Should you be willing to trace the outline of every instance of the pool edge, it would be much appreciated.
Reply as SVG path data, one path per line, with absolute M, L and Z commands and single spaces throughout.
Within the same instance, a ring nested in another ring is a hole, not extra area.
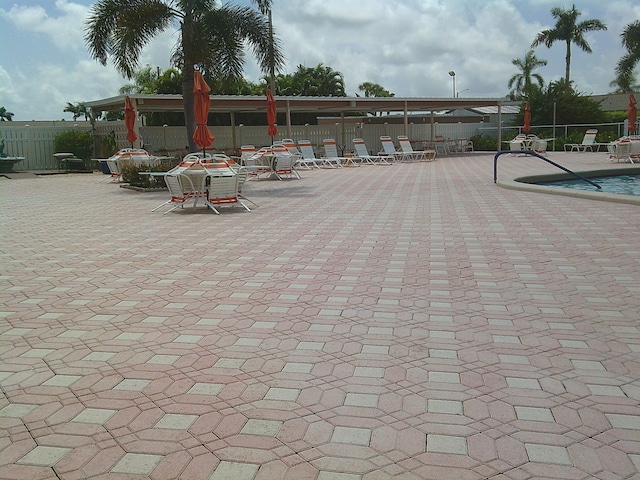
M 516 190 L 580 198 L 617 203 L 640 205 L 640 197 L 631 195 L 626 195 L 603 192 L 594 192 L 558 187 L 537 185 L 529 182 L 535 182 L 550 181 L 574 178 L 572 175 L 565 173 L 553 173 L 545 175 L 532 175 L 519 177 L 509 180 L 499 180 L 495 183 L 501 187 L 509 189 Z M 597 170 L 575 171 L 585 177 L 605 176 L 606 172 L 618 175 L 635 174 L 640 176 L 640 165 L 610 170 Z

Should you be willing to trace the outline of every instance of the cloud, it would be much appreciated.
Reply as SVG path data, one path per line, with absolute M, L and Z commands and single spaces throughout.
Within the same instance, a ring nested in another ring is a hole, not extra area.
M 447 74 L 451 69 L 456 72 L 456 90 L 461 96 L 484 97 L 502 97 L 508 93 L 507 81 L 516 72 L 511 59 L 524 57 L 537 33 L 555 24 L 549 10 L 558 4 L 557 0 L 524 1 L 520 0 L 369 0 L 288 0 L 273 3 L 274 26 L 282 43 L 287 62 L 283 73 L 294 73 L 300 64 L 313 67 L 321 63 L 343 74 L 348 95 L 359 93 L 358 85 L 366 81 L 378 83 L 398 96 L 447 97 L 452 96 L 452 78 Z M 16 114 L 15 119 L 59 119 L 67 102 L 87 101 L 117 95 L 118 88 L 129 81 L 118 75 L 110 61 L 106 67 L 91 59 L 84 41 L 84 26 L 90 7 L 97 0 L 29 0 L 29 2 L 1 3 L 0 24 L 5 38 L 11 38 L 15 46 L 0 49 L 0 104 Z M 609 26 L 609 31 L 589 33 L 587 39 L 595 52 L 587 54 L 574 47 L 571 66 L 571 76 L 580 92 L 606 93 L 614 76 L 615 65 L 622 54 L 620 34 L 625 25 L 640 17 L 640 6 L 629 0 L 610 0 L 605 4 L 593 1 L 580 2 L 581 20 L 597 18 Z M 151 65 L 167 69 L 179 34 L 170 28 L 148 45 L 141 53 L 140 66 Z M 538 47 L 535 51 L 537 57 L 548 61 L 548 65 L 538 70 L 547 83 L 564 77 L 564 47 L 556 43 L 552 48 Z M 258 82 L 263 75 L 248 51 L 245 78 Z M 248 0 L 230 0 L 234 4 L 249 4 Z
M 64 0 L 56 0 L 54 6 L 55 14 L 50 14 L 41 6 L 24 6 L 14 5 L 8 10 L 0 11 L 3 17 L 13 24 L 16 28 L 24 32 L 41 34 L 48 38 L 55 46 L 62 50 L 77 50 L 83 48 L 83 29 L 88 10 L 86 6 Z

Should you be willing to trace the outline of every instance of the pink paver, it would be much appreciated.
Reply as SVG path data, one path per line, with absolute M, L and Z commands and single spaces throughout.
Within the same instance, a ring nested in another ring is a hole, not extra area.
M 17 180 L 0 179 L 3 219 L 0 231 L 0 385 L 0 426 L 7 441 L 0 444 L 0 478 L 47 477 L 53 469 L 59 478 L 140 474 L 158 478 L 216 479 L 231 475 L 255 479 L 405 478 L 629 478 L 639 474 L 640 334 L 636 316 L 640 308 L 640 222 L 636 206 L 506 189 L 492 184 L 492 155 L 477 153 L 440 158 L 435 162 L 303 172 L 301 181 L 248 181 L 245 193 L 260 205 L 250 213 L 226 209 L 219 215 L 185 209 L 165 215 L 150 211 L 167 197 L 167 192 L 138 193 L 100 182 L 102 175 L 69 174 Z M 605 153 L 554 153 L 552 159 L 570 168 L 589 170 L 626 167 L 608 161 Z M 502 157 L 499 162 L 499 179 L 555 171 L 532 157 Z M 39 461 L 37 447 L 57 454 Z

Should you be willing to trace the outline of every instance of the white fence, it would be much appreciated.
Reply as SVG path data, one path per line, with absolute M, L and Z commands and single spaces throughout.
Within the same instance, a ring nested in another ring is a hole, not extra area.
M 87 122 L 17 122 L 0 122 L 0 139 L 4 139 L 5 144 L 4 153 L 8 156 L 24 156 L 25 160 L 15 165 L 14 171 L 52 171 L 60 168 L 54 156 L 54 138 L 58 134 L 71 129 L 82 131 L 91 131 L 91 124 Z M 372 153 L 381 150 L 379 136 L 388 135 L 394 138 L 405 133 L 405 126 L 401 124 L 344 124 L 344 130 L 341 124 L 335 125 L 295 125 L 291 127 L 291 138 L 295 141 L 306 139 L 311 141 L 318 155 L 322 154 L 322 141 L 326 138 L 334 138 L 343 152 L 351 152 L 353 138 L 362 137 Z M 239 151 L 241 144 L 251 144 L 259 147 L 271 144 L 272 140 L 267 134 L 267 126 L 211 126 L 210 129 L 215 137 L 212 147 L 218 150 L 230 153 Z M 174 151 L 185 149 L 188 144 L 185 126 L 139 126 L 139 132 L 146 149 L 153 153 L 164 149 Z M 447 138 L 468 138 L 479 133 L 479 128 L 488 124 L 476 123 L 436 123 L 434 125 L 433 139 L 437 134 Z M 126 139 L 126 129 L 123 121 L 108 122 L 102 121 L 95 124 L 95 135 L 99 137 L 115 134 L 117 148 L 123 148 L 130 146 Z M 407 133 L 411 140 L 426 141 L 432 138 L 431 124 L 408 124 Z M 279 126 L 279 134 L 272 141 L 277 141 L 289 137 L 286 126 Z
M 58 169 L 58 163 L 54 156 L 54 136 L 69 129 L 92 130 L 89 122 L 59 122 L 0 122 L 0 137 L 5 143 L 4 153 L 9 156 L 20 156 L 26 159 L 13 167 L 17 171 L 45 171 Z M 322 140 L 333 137 L 343 153 L 352 151 L 352 139 L 358 137 L 363 138 L 371 153 L 381 150 L 380 135 L 388 135 L 395 139 L 399 135 L 405 134 L 405 124 L 344 124 L 338 123 L 334 125 L 293 125 L 290 136 L 296 142 L 302 139 L 310 140 L 319 156 L 323 153 Z M 498 126 L 491 123 L 442 123 L 435 122 L 433 126 L 429 123 L 408 124 L 406 133 L 412 141 L 427 141 L 438 136 L 454 139 L 467 139 L 478 134 L 497 135 Z M 272 140 L 268 135 L 266 126 L 210 126 L 215 138 L 212 148 L 229 153 L 237 152 L 242 144 L 251 144 L 259 147 L 272 144 Z M 140 126 L 139 131 L 146 149 L 153 153 L 165 149 L 171 151 L 184 150 L 188 143 L 184 126 Z M 102 138 L 114 132 L 118 149 L 130 146 L 126 140 L 126 129 L 123 121 L 112 122 L 103 121 L 95 123 L 95 135 Z M 503 139 L 519 132 L 517 127 L 503 126 Z M 557 125 L 557 133 L 566 132 L 569 127 L 588 128 L 598 125 L 573 126 Z M 279 126 L 280 132 L 273 141 L 289 137 L 286 126 Z M 624 134 L 624 124 L 619 124 L 620 135 Z

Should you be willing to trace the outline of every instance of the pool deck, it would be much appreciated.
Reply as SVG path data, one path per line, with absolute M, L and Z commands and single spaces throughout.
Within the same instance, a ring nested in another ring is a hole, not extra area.
M 0 388 L 0 479 L 370 480 L 391 479 L 640 479 L 640 218 L 638 206 L 505 188 L 493 183 L 493 154 L 440 157 L 435 162 L 302 171 L 302 180 L 249 182 L 244 193 L 260 205 L 250 213 L 226 208 L 220 216 L 204 210 L 150 211 L 168 197 L 166 192 L 140 193 L 102 182 L 104 175 L 74 174 L 0 180 Z M 500 181 L 557 170 L 532 157 L 502 156 L 497 173 Z M 554 153 L 548 157 L 574 170 L 627 168 L 609 161 L 604 153 Z

